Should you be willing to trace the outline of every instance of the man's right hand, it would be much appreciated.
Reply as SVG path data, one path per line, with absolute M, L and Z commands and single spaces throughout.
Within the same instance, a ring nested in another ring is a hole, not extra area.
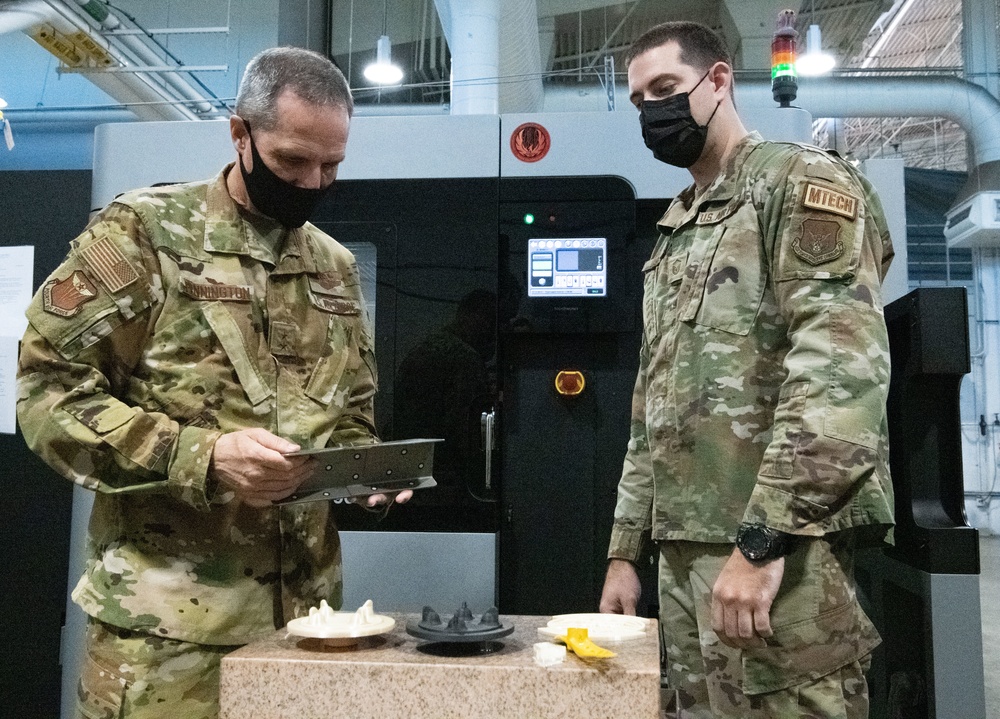
M 299 450 L 300 446 L 260 428 L 252 428 L 222 435 L 215 444 L 209 469 L 209 477 L 235 493 L 236 497 L 252 507 L 260 508 L 270 506 L 272 502 L 290 496 L 315 469 L 315 460 L 308 456 L 286 457 L 287 453 Z
M 600 613 L 609 613 L 631 615 L 635 615 L 641 592 L 641 584 L 636 570 L 631 562 L 621 559 L 610 559 L 599 607 Z

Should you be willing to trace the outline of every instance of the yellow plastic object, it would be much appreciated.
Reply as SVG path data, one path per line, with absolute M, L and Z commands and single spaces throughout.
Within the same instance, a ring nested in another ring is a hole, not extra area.
M 589 659 L 608 658 L 616 656 L 616 653 L 597 645 L 589 638 L 587 628 L 582 628 L 571 627 L 566 630 L 566 635 L 555 638 L 564 643 L 578 656 L 584 659 Z

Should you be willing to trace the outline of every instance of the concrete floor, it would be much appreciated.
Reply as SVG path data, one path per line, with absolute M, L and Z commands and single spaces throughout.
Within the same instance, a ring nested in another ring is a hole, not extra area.
M 986 718 L 991 719 L 1000 718 L 1000 537 L 994 536 L 981 536 L 980 544 L 981 566 L 980 587 L 984 657 L 984 667 L 986 706 Z

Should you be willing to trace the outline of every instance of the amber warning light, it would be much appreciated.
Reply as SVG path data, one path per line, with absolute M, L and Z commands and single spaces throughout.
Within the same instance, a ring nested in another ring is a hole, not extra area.
M 575 396 L 581 394 L 585 387 L 585 380 L 584 376 L 580 371 L 572 370 L 562 370 L 557 373 L 554 384 L 557 392 L 561 395 L 566 396 Z

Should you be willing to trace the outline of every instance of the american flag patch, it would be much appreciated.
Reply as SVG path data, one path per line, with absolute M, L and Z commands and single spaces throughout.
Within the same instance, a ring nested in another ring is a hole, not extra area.
M 114 243 L 109 238 L 105 237 L 81 250 L 82 257 L 98 278 L 111 292 L 117 293 L 138 279 L 138 274 L 126 258 Z

